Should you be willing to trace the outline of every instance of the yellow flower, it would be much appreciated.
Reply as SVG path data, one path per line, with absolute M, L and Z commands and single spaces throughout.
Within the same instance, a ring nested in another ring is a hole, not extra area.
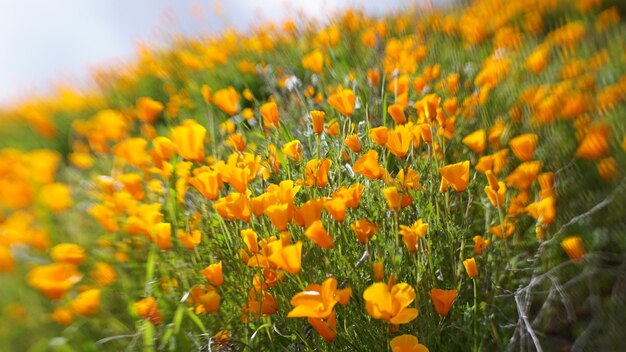
M 475 255 L 479 255 L 483 253 L 486 248 L 490 243 L 490 240 L 485 240 L 482 236 L 478 235 L 473 237 L 474 247 L 474 251 Z
M 305 236 L 312 240 L 315 243 L 321 247 L 328 250 L 332 248 L 334 243 L 333 244 L 333 239 L 324 228 L 322 223 L 320 220 L 316 220 L 307 228 L 305 232 Z
M 159 311 L 154 297 L 148 297 L 138 301 L 133 304 L 134 309 L 142 318 L 147 320 L 151 322 L 152 324 L 157 325 L 161 324 L 162 320 L 162 317 Z
M 343 89 L 338 92 L 332 95 L 328 99 L 328 103 L 337 110 L 344 116 L 348 117 L 352 115 L 355 105 L 356 100 L 356 96 L 352 90 L 348 89 Z
M 300 141 L 298 140 L 292 140 L 284 145 L 282 149 L 283 154 L 287 156 L 290 159 L 298 163 L 302 155 L 302 145 Z
M 378 153 L 374 149 L 370 149 L 367 153 L 363 155 L 353 164 L 352 168 L 354 172 L 362 175 L 368 178 L 373 179 L 379 179 L 383 176 L 383 171 L 378 162 Z
M 280 126 L 277 103 L 273 102 L 267 102 L 260 107 L 261 112 L 263 120 L 263 124 L 265 128 L 277 128 Z
M 314 50 L 314 51 L 304 56 L 301 61 L 302 66 L 306 69 L 308 69 L 316 73 L 320 73 L 322 71 L 324 64 L 324 58 L 323 53 L 319 50 Z
M 407 307 L 414 301 L 416 296 L 415 291 L 409 284 L 405 283 L 396 284 L 391 288 L 385 283 L 379 282 L 371 285 L 363 292 L 363 297 L 365 301 L 368 314 L 374 318 L 388 321 L 392 324 L 404 324 L 410 322 L 418 316 L 419 312 L 417 309 Z
M 363 218 L 350 225 L 351 228 L 354 232 L 356 236 L 359 243 L 364 244 L 368 242 L 374 235 L 378 229 L 378 225 L 369 221 L 369 220 Z
M 217 263 L 208 265 L 206 268 L 201 271 L 201 274 L 205 276 L 205 277 L 212 285 L 217 286 L 221 286 L 223 282 L 222 261 L 220 261 Z
M 214 104 L 223 111 L 230 115 L 235 115 L 239 110 L 239 95 L 232 86 L 227 88 L 221 89 L 215 92 L 212 99 Z
M 526 161 L 530 161 L 533 157 L 534 152 L 536 147 L 538 138 L 536 134 L 524 134 L 514 138 L 509 141 L 509 145 L 515 156 L 522 162 Z
M 395 103 L 397 104 L 393 104 L 388 107 L 387 111 L 396 123 L 396 124 L 401 125 L 405 124 L 408 121 L 404 112 L 404 107 L 400 104 Z
M 97 262 L 93 267 L 90 272 L 90 276 L 93 282 L 102 287 L 105 287 L 110 285 L 117 280 L 117 274 L 114 268 L 110 265 L 106 263 L 102 262 Z
M 347 136 L 344 142 L 344 143 L 351 151 L 355 153 L 359 153 L 361 150 L 361 145 L 358 138 L 356 134 L 352 134 Z
M 55 246 L 51 249 L 50 255 L 53 260 L 58 263 L 66 263 L 76 265 L 80 265 L 86 258 L 86 254 L 84 248 L 76 244 L 70 243 L 62 243 Z
M 174 127 L 171 132 L 170 138 L 173 143 L 177 146 L 177 150 L 180 156 L 187 160 L 194 161 L 202 161 L 204 157 L 204 140 L 206 132 L 205 128 L 194 120 L 189 119 L 189 120 L 184 121 L 182 125 Z
M 307 286 L 304 291 L 298 293 L 292 298 L 291 303 L 294 308 L 288 313 L 288 317 L 293 318 L 305 317 L 326 319 L 330 316 L 336 304 L 340 303 L 345 306 L 349 301 L 351 290 L 350 288 L 344 289 L 337 289 L 337 280 L 331 277 L 325 280 L 321 285 L 315 284 Z
M 68 186 L 64 184 L 58 183 L 52 183 L 43 186 L 40 191 L 41 197 L 43 204 L 49 208 L 51 212 L 57 213 L 61 212 L 69 208 L 72 204 L 72 200 L 70 194 L 70 190 Z
M 428 352 L 429 350 L 424 345 L 419 343 L 418 338 L 412 335 L 404 334 L 406 335 L 401 335 L 394 338 L 390 341 L 391 351 L 394 352 Z
M 27 275 L 27 280 L 28 284 L 41 292 L 50 299 L 57 300 L 63 297 L 72 286 L 80 280 L 82 276 L 77 270 L 75 265 L 63 263 L 54 263 L 33 268 Z
M 162 103 L 152 99 L 148 97 L 142 97 L 136 100 L 136 106 L 137 116 L 139 120 L 148 123 L 154 123 L 158 116 L 164 108 L 164 106 Z
M 486 143 L 486 132 L 483 128 L 468 135 L 462 139 L 462 143 L 469 147 L 474 153 L 480 154 L 484 151 Z
M 562 240 L 561 245 L 564 250 L 572 261 L 581 261 L 584 256 L 585 252 L 584 245 L 582 239 L 578 236 L 572 236 L 566 238 Z
M 469 182 L 469 161 L 465 161 L 454 164 L 447 165 L 439 168 L 439 171 L 442 176 L 440 191 L 445 193 L 447 190 L 447 186 L 451 185 L 455 191 L 459 192 L 463 192 L 466 188 Z
M 470 279 L 473 279 L 478 276 L 478 271 L 475 260 L 473 257 L 463 261 L 463 264 Z
M 428 224 L 424 223 L 422 219 L 418 219 L 414 224 L 410 226 L 400 225 L 400 233 L 407 248 L 410 253 L 414 253 L 418 248 L 418 238 L 423 237 L 428 229 Z
M 400 158 L 404 158 L 408 152 L 413 140 L 413 135 L 410 129 L 403 125 L 399 125 L 393 130 L 388 132 L 388 137 L 386 145 L 387 149 L 393 153 L 396 157 Z
M 99 311 L 100 305 L 100 301 L 101 291 L 98 289 L 88 289 L 88 290 L 81 292 L 70 304 L 73 311 L 78 314 L 84 316 L 90 316 L 94 315 Z

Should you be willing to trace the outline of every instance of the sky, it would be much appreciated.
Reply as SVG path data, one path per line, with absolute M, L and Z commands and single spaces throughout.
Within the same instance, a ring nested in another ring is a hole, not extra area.
M 58 83 L 79 84 L 87 80 L 91 71 L 99 66 L 132 60 L 135 56 L 138 43 L 158 43 L 166 39 L 172 34 L 194 35 L 208 33 L 218 33 L 226 28 L 247 29 L 252 25 L 272 21 L 278 21 L 301 11 L 312 17 L 324 20 L 327 14 L 339 11 L 351 5 L 374 14 L 406 8 L 415 1 L 429 2 L 428 0 L 265 0 L 56 0 L 0 0 L 0 106 L 6 106 L 34 94 L 50 92 Z

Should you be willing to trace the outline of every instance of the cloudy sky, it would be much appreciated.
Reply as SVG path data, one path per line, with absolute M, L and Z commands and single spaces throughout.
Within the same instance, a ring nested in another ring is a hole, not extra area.
M 310 16 L 324 19 L 327 15 L 352 5 L 373 13 L 402 9 L 416 1 L 426 2 L 430 0 L 320 0 L 312 1 L 282 0 L 66 0 L 0 0 L 0 105 L 7 105 L 21 98 L 40 92 L 46 92 L 59 83 L 84 81 L 93 67 L 104 64 L 132 59 L 135 55 L 137 44 L 143 42 L 152 43 L 162 41 L 175 32 L 191 35 L 201 33 L 215 33 L 227 27 L 233 27 L 244 30 L 257 23 L 272 20 L 277 21 L 301 11 Z

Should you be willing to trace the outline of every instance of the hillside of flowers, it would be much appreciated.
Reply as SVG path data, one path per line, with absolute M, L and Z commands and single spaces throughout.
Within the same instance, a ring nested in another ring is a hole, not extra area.
M 295 18 L 242 33 L 230 30 L 212 37 L 176 37 L 166 46 L 142 46 L 136 61 L 93 72 L 94 86 L 83 90 L 67 86 L 48 96 L 28 97 L 0 114 L 0 351 L 621 351 L 626 323 L 626 23 L 626 6 L 619 0 L 478 0 L 431 11 L 416 7 L 378 17 L 350 9 L 323 22 Z

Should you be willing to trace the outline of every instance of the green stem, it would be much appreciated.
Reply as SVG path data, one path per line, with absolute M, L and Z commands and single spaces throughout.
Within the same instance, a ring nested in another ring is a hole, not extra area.
M 478 281 L 474 278 L 473 280 L 472 278 L 473 284 L 474 304 L 473 308 L 474 312 L 473 321 L 473 351 L 477 352 L 478 350 L 478 346 L 477 325 L 477 319 L 478 321 L 477 314 L 477 286 L 476 281 Z

